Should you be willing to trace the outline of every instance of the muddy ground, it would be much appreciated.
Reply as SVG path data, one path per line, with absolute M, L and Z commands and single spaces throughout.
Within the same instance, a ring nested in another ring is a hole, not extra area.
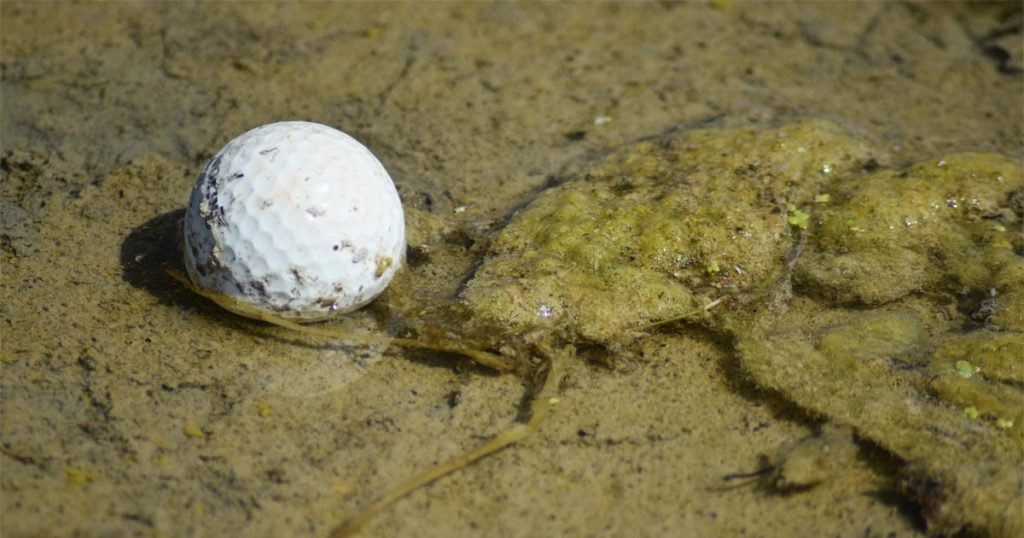
M 356 348 L 315 342 L 238 318 L 185 291 L 163 271 L 178 263 L 175 229 L 197 171 L 224 143 L 252 126 L 283 119 L 304 119 L 336 126 L 364 142 L 390 170 L 408 206 L 433 214 L 458 237 L 486 236 L 533 193 L 619 145 L 674 128 L 721 122 L 771 125 L 801 117 L 826 118 L 886 149 L 893 166 L 952 151 L 985 150 L 1021 157 L 1024 122 L 1020 3 L 632 3 L 626 4 L 86 3 L 6 1 L 0 4 L 2 280 L 0 378 L 0 532 L 5 536 L 321 536 L 395 483 L 506 428 L 517 417 L 528 382 L 511 375 L 499 376 L 455 358 L 387 349 L 385 331 L 367 311 L 335 323 L 339 328 L 380 333 L 382 345 Z M 748 382 L 728 341 L 700 331 L 659 331 L 642 341 L 644 360 L 622 371 L 583 361 L 572 362 L 559 405 L 539 432 L 524 442 L 412 494 L 369 524 L 367 536 L 916 536 L 927 532 L 917 506 L 899 488 L 900 461 L 864 442 L 855 463 L 811 490 L 780 493 L 755 481 L 724 481 L 722 476 L 757 470 L 767 454 L 818 429 L 820 421 Z M 459 280 L 439 261 L 438 294 Z M 468 249 L 458 263 L 471 265 L 476 252 Z

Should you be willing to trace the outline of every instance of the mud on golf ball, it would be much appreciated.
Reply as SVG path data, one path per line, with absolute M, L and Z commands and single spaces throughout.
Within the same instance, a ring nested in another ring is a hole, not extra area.
M 382 293 L 404 260 L 405 230 L 401 200 L 385 168 L 366 147 L 341 131 L 312 122 L 288 121 L 259 126 L 230 141 L 205 165 L 193 189 L 183 224 L 184 257 L 187 274 L 198 289 L 232 298 L 257 312 L 299 321 L 316 321 L 355 310 Z

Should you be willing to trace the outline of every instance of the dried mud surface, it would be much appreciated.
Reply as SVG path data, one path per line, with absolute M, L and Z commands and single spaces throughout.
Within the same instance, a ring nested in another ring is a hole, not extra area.
M 606 4 L 88 3 L 3 2 L 0 6 L 0 203 L 2 279 L 0 283 L 0 534 L 6 536 L 321 536 L 394 483 L 509 426 L 520 409 L 524 380 L 489 373 L 455 358 L 367 347 L 326 346 L 234 317 L 180 288 L 162 269 L 178 263 L 175 230 L 193 180 L 205 161 L 232 137 L 255 125 L 283 119 L 306 119 L 336 126 L 366 143 L 391 172 L 406 203 L 447 246 L 419 266 L 422 273 L 436 267 L 436 293 L 447 293 L 480 256 L 469 244 L 486 240 L 508 214 L 544 187 L 621 145 L 671 129 L 717 122 L 768 126 L 799 117 L 826 118 L 886 149 L 894 166 L 955 151 L 995 151 L 1019 158 L 1022 152 L 1022 49 L 1020 4 L 893 3 L 769 4 L 731 2 Z M 851 463 L 814 488 L 781 494 L 760 482 L 724 482 L 722 476 L 756 470 L 770 455 L 819 428 L 818 419 L 753 386 L 728 343 L 696 329 L 655 332 L 638 343 L 644 360 L 624 371 L 582 361 L 571 363 L 559 405 L 538 435 L 413 494 L 370 523 L 366 535 L 435 536 L 914 536 L 926 533 L 919 511 L 898 489 L 900 461 L 865 443 Z M 384 334 L 370 313 L 361 311 L 336 326 Z

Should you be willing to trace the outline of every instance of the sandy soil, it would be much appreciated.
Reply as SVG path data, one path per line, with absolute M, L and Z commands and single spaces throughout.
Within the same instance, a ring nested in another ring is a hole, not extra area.
M 196 172 L 222 144 L 250 127 L 280 119 L 305 119 L 337 126 L 366 143 L 390 169 L 408 205 L 435 214 L 445 225 L 484 236 L 531 193 L 611 148 L 671 128 L 716 120 L 761 124 L 797 117 L 825 117 L 889 149 L 894 164 L 965 149 L 1022 155 L 1022 49 L 1020 4 L 757 4 L 753 3 L 511 4 L 41 3 L 0 3 L 2 280 L 0 378 L 0 532 L 5 536 L 321 536 L 398 481 L 511 425 L 523 401 L 524 379 L 494 375 L 454 358 L 391 351 L 370 313 L 357 313 L 336 326 L 381 334 L 382 345 L 359 349 L 313 342 L 230 315 L 179 287 L 162 269 L 178 263 L 174 232 Z M 367 536 L 915 536 L 926 532 L 916 507 L 898 491 L 899 461 L 864 443 L 855 464 L 814 489 L 782 494 L 755 482 L 724 482 L 722 476 L 759 469 L 763 456 L 815 430 L 819 422 L 747 382 L 728 344 L 706 334 L 661 332 L 643 341 L 645 361 L 624 372 L 573 362 L 558 407 L 541 431 L 524 442 L 414 493 L 370 523 Z M 441 262 L 438 280 L 458 276 Z M 455 265 L 473 262 L 470 250 Z

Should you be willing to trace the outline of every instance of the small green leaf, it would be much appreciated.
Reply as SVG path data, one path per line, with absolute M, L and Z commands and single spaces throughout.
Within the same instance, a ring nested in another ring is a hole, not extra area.
M 959 375 L 964 378 L 970 378 L 974 375 L 978 373 L 980 369 L 976 367 L 969 362 L 964 360 L 958 360 L 955 364 L 955 368 L 958 374 Z

